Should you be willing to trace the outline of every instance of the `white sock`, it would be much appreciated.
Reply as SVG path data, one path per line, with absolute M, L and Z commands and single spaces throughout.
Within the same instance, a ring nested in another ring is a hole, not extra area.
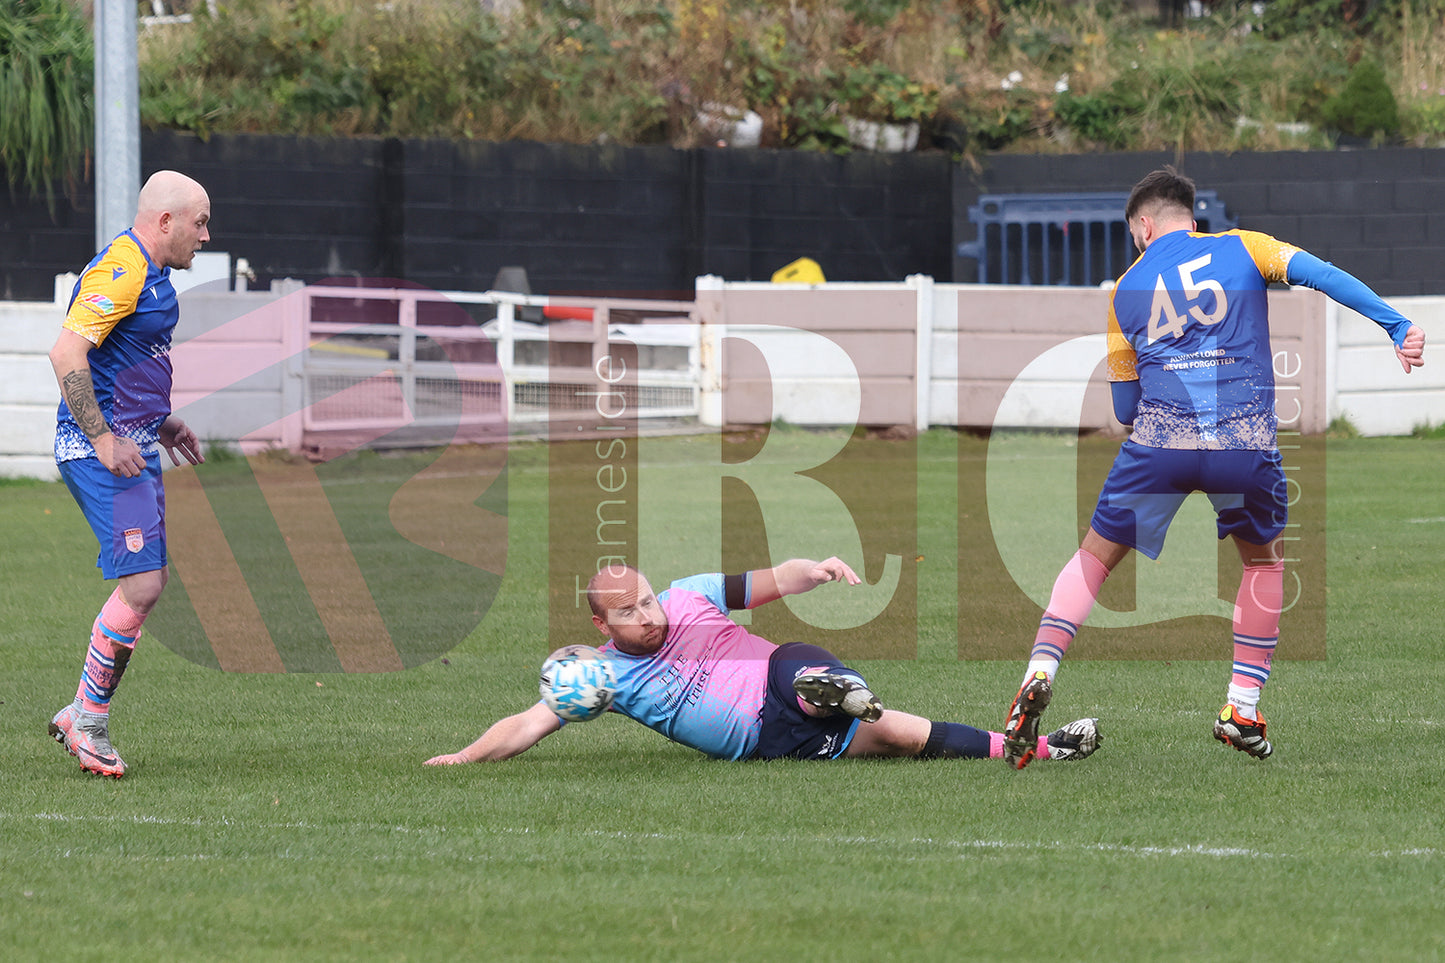
M 1038 671 L 1043 671 L 1052 683 L 1061 664 L 1056 660 L 1050 659 L 1034 659 L 1029 662 L 1021 685 L 1027 683 Z
M 1240 686 L 1232 683 L 1228 686 L 1227 703 L 1234 705 L 1240 714 L 1250 719 L 1258 719 L 1258 702 L 1262 691 L 1261 687 L 1249 686 Z

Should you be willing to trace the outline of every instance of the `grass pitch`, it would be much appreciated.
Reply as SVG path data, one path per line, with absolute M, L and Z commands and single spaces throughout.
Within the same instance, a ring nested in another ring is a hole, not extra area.
M 63 486 L 25 483 L 0 486 L 4 592 L 0 602 L 0 958 L 8 960 L 720 959 L 1073 960 L 1432 960 L 1445 956 L 1441 733 L 1445 696 L 1436 625 L 1445 568 L 1445 497 L 1437 478 L 1445 448 L 1439 439 L 1353 439 L 1329 444 L 1328 657 L 1278 663 L 1265 698 L 1277 753 L 1262 763 L 1214 743 L 1207 734 L 1228 678 L 1228 625 L 1219 622 L 1216 659 L 1088 660 L 1083 640 L 1064 667 L 1047 723 L 1099 715 L 1107 742 L 1090 761 L 1009 772 L 998 761 L 731 764 L 711 761 L 618 717 L 570 727 L 509 763 L 430 769 L 421 760 L 468 743 L 493 719 L 528 706 L 547 641 L 547 459 L 540 445 L 514 449 L 507 476 L 509 551 L 504 578 L 480 626 L 446 655 L 400 673 L 224 674 L 176 655 L 154 637 L 144 638 L 115 703 L 117 744 L 132 770 L 121 782 L 85 776 L 44 733 L 46 720 L 73 693 L 87 627 L 107 591 L 90 565 L 96 547 Z M 1016 660 L 957 659 L 959 526 L 958 472 L 982 442 L 934 432 L 917 441 L 917 657 L 859 663 L 888 705 L 994 729 L 1017 685 L 1031 632 L 1010 621 L 996 630 L 1017 637 Z M 697 438 L 646 441 L 641 466 L 656 475 L 695 462 Z M 657 582 L 698 570 L 682 545 Z

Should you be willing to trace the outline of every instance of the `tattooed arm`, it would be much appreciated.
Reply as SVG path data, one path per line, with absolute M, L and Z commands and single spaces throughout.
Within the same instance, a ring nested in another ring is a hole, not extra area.
M 115 436 L 105 421 L 95 394 L 88 357 L 92 344 L 83 337 L 68 329 L 63 331 L 49 355 L 62 395 L 74 418 L 91 442 L 101 463 L 114 474 L 124 477 L 137 477 L 145 467 L 144 459 L 135 443 L 129 439 Z

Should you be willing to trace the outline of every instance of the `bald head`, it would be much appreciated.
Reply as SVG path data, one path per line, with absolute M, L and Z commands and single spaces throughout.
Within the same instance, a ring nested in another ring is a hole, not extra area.
M 138 196 L 137 217 L 153 217 L 165 212 L 173 212 L 208 199 L 204 188 L 192 178 L 176 171 L 164 170 L 155 173 L 145 182 Z
M 154 261 L 162 266 L 183 269 L 191 267 L 195 253 L 209 237 L 210 201 L 207 193 L 200 183 L 178 171 L 164 170 L 154 173 L 144 184 L 137 198 L 137 211 L 133 231 Z
M 595 616 L 605 617 L 609 601 L 619 597 L 635 597 L 641 584 L 646 586 L 646 580 L 638 570 L 628 565 L 609 566 L 600 570 L 590 579 L 587 589 L 587 596 L 590 608 Z

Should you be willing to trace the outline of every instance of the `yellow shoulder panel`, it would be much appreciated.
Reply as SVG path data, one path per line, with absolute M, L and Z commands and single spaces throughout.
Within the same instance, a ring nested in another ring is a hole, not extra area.
M 1110 382 L 1121 382 L 1138 380 L 1137 367 L 1137 355 L 1129 341 L 1123 334 L 1115 313 L 1112 294 L 1111 292 L 1108 315 L 1106 365 L 1107 377 Z
M 1264 233 L 1244 230 L 1225 232 L 1238 236 L 1265 279 L 1272 282 L 1287 282 L 1287 269 L 1290 259 L 1301 249 Z
M 62 325 L 99 346 L 119 322 L 133 312 L 143 289 L 149 266 L 145 255 L 127 234 L 114 241 L 101 259 L 82 276 L 79 289 Z

